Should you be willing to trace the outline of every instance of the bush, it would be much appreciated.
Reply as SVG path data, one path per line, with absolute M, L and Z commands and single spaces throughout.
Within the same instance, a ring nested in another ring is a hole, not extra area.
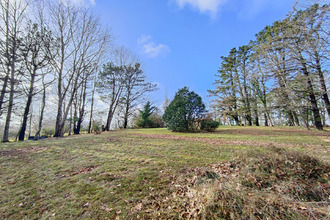
M 162 119 L 162 117 L 155 113 L 154 113 L 147 119 L 149 120 L 144 120 L 140 117 L 137 118 L 135 124 L 136 127 L 139 128 L 161 128 L 165 127 L 165 125 Z
M 144 105 L 143 110 L 140 110 L 140 114 L 139 115 L 136 119 L 135 123 L 135 127 L 140 128 L 157 128 L 164 127 L 164 123 L 161 116 L 157 113 L 157 109 L 154 105 L 153 107 L 149 101 Z
M 102 129 L 102 125 L 100 124 L 103 124 L 99 121 L 95 120 L 93 122 L 92 128 L 94 132 L 101 131 Z
M 163 119 L 168 129 L 179 132 L 190 131 L 195 130 L 195 121 L 203 117 L 205 112 L 205 106 L 202 102 L 202 100 L 200 96 L 194 92 L 190 92 L 187 87 L 183 87 L 185 88 L 179 90 L 176 94 L 173 100 L 166 109 L 164 114 Z
M 53 128 L 46 128 L 42 129 L 42 134 L 43 136 L 52 137 L 55 133 L 55 129 Z
M 152 123 L 152 128 L 161 128 L 165 127 L 165 125 L 162 119 L 162 117 L 157 114 L 153 114 L 150 118 L 150 120 Z
M 205 120 L 201 122 L 201 130 L 205 131 L 209 131 L 210 132 L 214 131 L 219 127 L 220 123 L 216 121 L 210 120 Z

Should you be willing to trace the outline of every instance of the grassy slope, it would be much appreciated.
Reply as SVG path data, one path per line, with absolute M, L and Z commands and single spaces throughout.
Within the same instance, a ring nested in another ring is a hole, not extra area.
M 177 199 L 171 195 L 178 192 L 178 185 L 185 182 L 180 180 L 193 179 L 196 174 L 194 170 L 201 167 L 241 158 L 245 159 L 274 154 L 273 148 L 278 147 L 284 148 L 290 151 L 300 151 L 319 159 L 328 165 L 330 158 L 329 148 L 330 144 L 329 132 L 308 131 L 291 128 L 255 128 L 222 127 L 214 133 L 206 133 L 182 134 L 170 132 L 164 129 L 127 130 L 104 133 L 100 135 L 84 135 L 55 139 L 42 140 L 37 142 L 12 143 L 0 145 L 0 218 L 20 219 L 47 218 L 63 219 L 68 218 L 114 218 L 118 216 L 122 218 L 142 216 L 159 216 L 177 218 L 180 214 L 184 200 Z M 169 212 L 159 205 L 160 197 L 169 210 L 174 209 Z

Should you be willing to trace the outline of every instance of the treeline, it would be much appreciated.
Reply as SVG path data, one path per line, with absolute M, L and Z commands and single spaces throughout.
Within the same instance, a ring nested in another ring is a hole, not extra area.
M 1 80 L 0 109 L 1 122 L 3 129 L 2 142 L 8 142 L 13 122 L 19 121 L 19 130 L 16 139 L 24 140 L 32 119 L 37 119 L 34 136 L 37 140 L 40 135 L 45 116 L 52 119 L 55 137 L 63 136 L 67 125 L 70 133 L 72 129 L 75 134 L 79 134 L 84 118 L 89 113 L 89 133 L 92 129 L 93 113 L 96 92 L 100 93 L 102 98 L 110 103 L 110 107 L 106 129 L 109 130 L 114 111 L 119 105 L 123 113 L 123 126 L 127 127 L 127 122 L 137 101 L 144 93 L 155 89 L 155 85 L 148 83 L 139 63 L 129 55 L 125 48 L 114 49 L 111 32 L 101 22 L 99 17 L 89 8 L 70 1 L 48 0 L 41 1 L 25 0 L 0 0 L 0 76 Z M 37 117 L 32 115 L 31 107 L 39 110 Z M 46 116 L 44 111 L 47 107 L 51 108 Z
M 282 20 L 274 22 L 272 26 L 266 26 L 263 30 L 256 34 L 256 38 L 246 45 L 231 49 L 228 56 L 221 57 L 222 62 L 218 72 L 214 90 L 209 90 L 209 94 L 215 97 L 212 103 L 212 107 L 217 118 L 231 124 L 242 125 L 258 125 L 272 126 L 276 125 L 303 126 L 309 127 L 313 125 L 321 131 L 330 117 L 330 104 L 328 95 L 327 84 L 329 73 L 329 4 L 320 5 L 315 4 L 300 10 L 295 8 Z

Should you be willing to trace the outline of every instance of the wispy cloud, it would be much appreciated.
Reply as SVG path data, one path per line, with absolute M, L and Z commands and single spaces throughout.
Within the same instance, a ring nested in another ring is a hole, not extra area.
M 167 54 L 171 52 L 171 51 L 170 47 L 164 44 L 160 44 L 156 43 L 152 40 L 152 36 L 148 35 L 142 35 L 137 41 L 138 45 L 141 49 L 144 54 L 152 58 L 158 57 L 158 56 Z
M 206 13 L 210 14 L 214 19 L 218 13 L 221 5 L 222 5 L 228 1 L 226 0 L 174 0 L 181 9 L 187 5 L 189 5 L 198 10 L 202 13 Z
M 96 3 L 95 0 L 63 0 L 61 1 L 65 2 L 81 6 L 95 6 Z

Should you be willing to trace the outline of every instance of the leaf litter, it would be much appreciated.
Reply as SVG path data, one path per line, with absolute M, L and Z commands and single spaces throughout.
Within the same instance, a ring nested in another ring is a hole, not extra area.
M 329 178 L 330 172 L 330 166 L 316 159 L 300 153 L 288 152 L 280 148 L 275 148 L 272 155 L 264 155 L 253 158 L 236 158 L 230 161 L 183 170 L 179 176 L 163 173 L 172 181 L 168 191 L 161 194 L 150 191 L 149 197 L 139 202 L 130 210 L 142 219 L 157 218 L 200 219 L 220 218 L 227 219 L 281 219 L 285 218 L 296 219 L 324 219 L 329 218 L 330 192 Z

